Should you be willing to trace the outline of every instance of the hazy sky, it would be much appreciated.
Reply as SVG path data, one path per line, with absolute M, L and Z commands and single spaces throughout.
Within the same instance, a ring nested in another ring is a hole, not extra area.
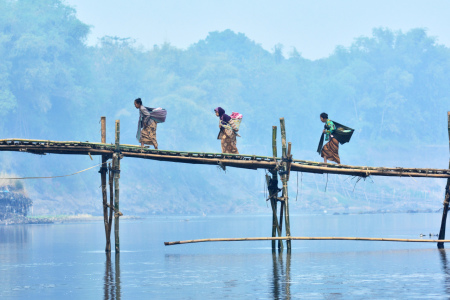
M 370 36 L 373 28 L 384 27 L 405 32 L 412 28 L 426 28 L 429 35 L 436 37 L 439 43 L 450 47 L 450 0 L 313 0 L 309 1 L 291 0 L 161 0 L 65 0 L 68 4 L 76 8 L 78 18 L 85 23 L 93 26 L 88 41 L 91 45 L 96 43 L 98 38 L 107 35 L 133 38 L 140 44 L 148 48 L 167 42 L 179 48 L 184 48 L 205 38 L 209 32 L 230 29 L 236 32 L 241 32 L 270 52 L 277 43 L 283 44 L 285 55 L 295 47 L 305 58 L 314 59 L 325 57 L 332 53 L 337 45 L 349 46 L 357 36 Z

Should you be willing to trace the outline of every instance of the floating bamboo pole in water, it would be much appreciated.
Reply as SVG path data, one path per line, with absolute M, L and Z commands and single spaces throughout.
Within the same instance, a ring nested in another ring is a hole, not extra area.
M 386 238 L 377 238 L 355 237 L 254 237 L 252 238 L 222 238 L 200 239 L 191 240 L 168 242 L 164 242 L 165 246 L 193 243 L 208 242 L 238 241 L 245 241 L 280 240 L 336 240 L 340 240 L 363 241 L 375 241 L 398 242 L 430 242 L 434 243 L 441 242 L 443 243 L 450 242 L 450 240 L 441 240 L 419 239 L 408 239 Z
M 450 198 L 450 178 L 448 178 L 445 190 L 445 198 L 443 204 L 443 212 L 440 231 L 439 236 L 439 240 L 444 240 L 445 238 L 446 221 Z M 449 151 L 450 149 L 450 112 L 448 112 L 448 125 L 449 145 Z M 444 244 L 441 242 L 438 243 L 438 248 L 444 248 Z M 450 159 L 449 161 L 449 170 L 450 168 Z

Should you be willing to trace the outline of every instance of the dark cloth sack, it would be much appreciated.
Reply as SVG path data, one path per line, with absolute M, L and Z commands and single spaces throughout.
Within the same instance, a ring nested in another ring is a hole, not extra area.
M 340 144 L 344 144 L 350 141 L 351 138 L 354 131 L 355 130 L 351 128 L 341 124 L 332 120 L 331 120 L 334 124 L 336 128 L 335 130 L 332 134 L 334 138 L 336 138 Z M 324 140 L 324 133 L 322 133 L 317 150 L 320 156 L 322 151 Z M 325 123 L 324 129 L 329 129 L 327 125 Z

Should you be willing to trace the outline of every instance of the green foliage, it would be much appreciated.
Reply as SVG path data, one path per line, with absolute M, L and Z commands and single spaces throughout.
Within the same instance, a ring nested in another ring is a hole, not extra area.
M 422 29 L 415 29 L 405 33 L 382 28 L 374 29 L 371 37 L 358 37 L 350 47 L 338 47 L 330 57 L 315 61 L 305 60 L 295 48 L 287 59 L 283 54 L 283 45 L 277 44 L 270 53 L 243 34 L 231 31 L 213 32 L 184 51 L 167 43 L 147 49 L 137 46 L 133 39 L 105 36 L 95 48 L 84 44 L 90 28 L 76 18 L 74 9 L 57 0 L 0 0 L 0 102 L 1 136 L 6 137 L 99 141 L 99 116 L 107 116 L 108 141 L 112 141 L 112 124 L 115 119 L 121 119 L 121 143 L 136 144 L 135 136 L 138 113 L 133 106 L 133 100 L 140 96 L 146 106 L 167 108 L 168 112 L 167 122 L 158 126 L 158 141 L 161 148 L 191 151 L 220 152 L 220 142 L 216 140 L 218 129 L 214 108 L 221 105 L 228 113 L 236 111 L 244 115 L 238 146 L 241 153 L 271 155 L 271 126 L 279 124 L 280 116 L 286 119 L 288 139 L 293 145 L 294 156 L 301 159 L 320 160 L 315 151 L 323 125 L 319 120 L 319 114 L 325 111 L 334 120 L 356 129 L 352 142 L 340 148 L 344 164 L 401 165 L 410 166 L 412 157 L 421 157 L 418 167 L 437 162 L 437 156 L 420 146 L 429 145 L 445 148 L 447 139 L 446 118 L 450 92 L 450 50 L 439 44 Z M 223 176 L 215 170 L 183 167 L 183 173 L 173 164 L 154 164 L 150 171 L 139 163 L 130 161 L 129 183 L 140 181 L 165 188 L 156 191 L 145 185 L 127 193 L 141 198 L 144 192 L 159 193 L 144 212 L 164 211 L 165 200 L 170 199 L 171 211 L 204 207 L 230 209 L 217 205 L 205 206 L 204 200 L 214 193 L 220 199 L 229 199 L 228 187 L 233 186 L 236 195 L 241 192 L 254 201 L 260 201 L 251 191 L 259 189 L 245 171 L 236 171 L 235 176 Z M 69 195 L 75 186 L 85 186 L 85 192 L 79 191 L 77 195 L 90 195 L 88 184 L 95 178 L 76 179 L 66 185 L 34 186 L 34 192 L 49 195 L 55 193 Z M 26 175 L 30 169 L 50 169 L 42 160 L 17 158 L 7 166 Z M 70 163 L 52 162 L 53 173 L 67 173 Z M 167 177 L 176 179 L 176 189 Z M 391 153 L 408 153 L 396 157 Z M 134 208 L 143 203 L 136 201 Z

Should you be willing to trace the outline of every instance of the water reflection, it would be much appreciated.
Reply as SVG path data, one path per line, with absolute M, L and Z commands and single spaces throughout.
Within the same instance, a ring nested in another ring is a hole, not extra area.
M 27 226 L 21 225 L 16 225 L 12 226 L 0 226 L 0 243 L 8 244 L 8 243 L 21 245 L 27 243 L 28 243 L 29 239 L 28 230 Z
M 104 300 L 121 300 L 120 281 L 120 253 L 115 253 L 115 258 L 114 271 L 113 273 L 112 266 L 111 257 L 111 253 L 106 253 L 105 273 L 104 280 Z
M 450 267 L 449 269 L 447 258 L 446 251 L 443 247 L 442 249 L 438 249 L 438 250 L 440 253 L 442 265 L 445 281 L 445 291 L 447 295 L 450 295 Z
M 291 252 L 289 249 L 284 256 L 284 253 L 279 251 L 272 251 L 273 271 L 273 299 L 290 299 L 291 294 L 290 293 L 290 278 L 291 256 Z M 285 258 L 285 262 L 283 261 Z

